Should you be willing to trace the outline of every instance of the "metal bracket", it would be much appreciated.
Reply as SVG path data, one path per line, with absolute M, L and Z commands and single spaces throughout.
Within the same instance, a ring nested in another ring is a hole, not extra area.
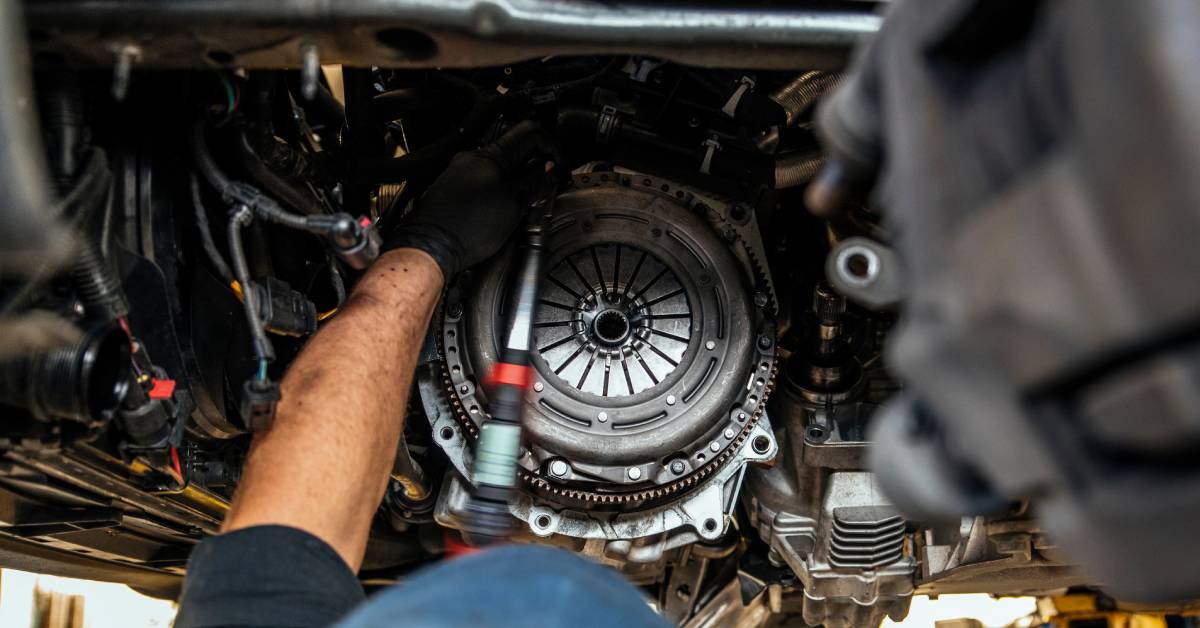
M 721 144 L 715 136 L 707 139 L 703 144 L 706 148 L 705 156 L 700 167 L 700 172 L 704 174 L 710 174 L 712 162 L 715 153 L 721 149 Z
M 614 132 L 620 123 L 616 108 L 609 105 L 602 106 L 598 119 L 596 133 L 596 142 L 599 144 L 608 144 L 611 139 Z
M 738 105 L 743 97 L 747 92 L 755 87 L 754 80 L 744 75 L 739 81 L 739 85 L 735 91 L 730 97 L 722 108 L 722 112 L 732 118 L 734 117 Z

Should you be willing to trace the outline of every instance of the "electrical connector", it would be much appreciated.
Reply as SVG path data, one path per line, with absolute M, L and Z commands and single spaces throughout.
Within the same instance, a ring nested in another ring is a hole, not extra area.
M 271 426 L 274 421 L 277 404 L 281 397 L 278 384 L 269 380 L 250 379 L 244 383 L 240 409 L 244 424 L 249 431 L 256 432 L 265 430 Z
M 330 244 L 336 255 L 351 267 L 360 270 L 369 266 L 380 255 L 381 238 L 371 220 L 367 216 L 362 216 L 355 220 L 344 214 L 340 214 L 329 232 Z
M 260 317 L 268 331 L 278 334 L 292 336 L 305 336 L 316 332 L 318 319 L 315 306 L 305 295 L 293 289 L 285 282 L 272 276 L 252 285 L 258 294 L 258 306 Z

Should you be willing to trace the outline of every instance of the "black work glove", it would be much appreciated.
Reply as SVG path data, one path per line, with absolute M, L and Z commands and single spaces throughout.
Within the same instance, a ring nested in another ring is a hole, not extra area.
M 415 248 L 426 252 L 438 263 L 447 282 L 460 271 L 490 257 L 499 251 L 520 222 L 523 210 L 520 193 L 530 173 L 544 173 L 547 162 L 562 163 L 557 147 L 547 133 L 534 123 L 526 121 L 515 126 L 493 143 L 479 149 L 458 154 L 392 232 L 384 235 L 383 251 L 399 248 Z
M 809 190 L 810 207 L 833 215 L 842 201 L 872 186 L 904 281 L 901 323 L 889 338 L 888 361 L 907 389 L 871 419 L 873 468 L 890 500 L 918 518 L 950 518 L 984 513 L 983 505 L 1035 497 L 1039 523 L 1107 592 L 1124 601 L 1190 599 L 1200 592 L 1200 547 L 1194 542 L 1200 513 L 1200 353 L 1183 348 L 1200 334 L 1200 246 L 1200 151 L 1200 82 L 1195 79 L 1200 14 L 1195 2 L 986 2 L 978 0 L 913 0 L 893 3 L 883 29 L 859 55 L 849 76 L 822 106 L 817 120 L 830 165 Z M 830 266 L 839 275 L 846 259 L 833 256 Z

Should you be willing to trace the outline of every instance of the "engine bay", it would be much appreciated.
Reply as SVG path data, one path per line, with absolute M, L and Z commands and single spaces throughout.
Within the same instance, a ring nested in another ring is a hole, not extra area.
M 887 280 L 889 235 L 868 203 L 828 221 L 806 212 L 803 189 L 823 164 L 813 129 L 813 106 L 840 78 L 836 66 L 794 70 L 689 65 L 650 54 L 560 54 L 442 68 L 238 64 L 209 53 L 210 67 L 142 70 L 115 86 L 111 69 L 78 68 L 51 54 L 35 55 L 34 88 L 55 213 L 82 244 L 46 277 L 2 285 L 4 316 L 19 316 L 27 331 L 6 344 L 0 384 L 3 405 L 0 552 L 56 565 L 57 572 L 120 581 L 159 595 L 174 595 L 192 546 L 221 527 L 254 431 L 269 419 L 273 388 L 308 337 L 335 316 L 378 247 L 373 232 L 400 219 L 457 152 L 486 144 L 520 121 L 535 120 L 561 144 L 571 176 L 556 200 L 533 334 L 533 379 L 519 473 L 516 539 L 566 548 L 615 568 L 645 590 L 659 612 L 676 624 L 865 626 L 905 616 L 914 593 L 1042 594 L 1088 584 L 1046 539 L 1026 503 L 1010 504 L 1004 514 L 949 522 L 908 521 L 882 494 L 866 464 L 867 431 L 879 406 L 903 387 L 884 366 L 884 345 L 897 319 L 896 303 L 855 301 L 856 287 Z M 454 552 L 488 394 L 485 376 L 497 361 L 516 260 L 515 245 L 449 283 L 430 327 L 408 407 L 394 410 L 405 426 L 388 490 L 374 523 L 360 579 L 369 586 L 387 584 Z M 36 348 L 31 357 L 15 357 L 17 345 Z M 259 359 L 265 341 L 274 360 Z

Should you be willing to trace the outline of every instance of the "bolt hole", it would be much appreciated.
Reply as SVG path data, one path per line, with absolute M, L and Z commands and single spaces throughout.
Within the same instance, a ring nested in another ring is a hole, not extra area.
M 535 525 L 539 528 L 548 528 L 551 524 L 551 518 L 547 515 L 542 514 L 536 517 L 535 521 Z
M 869 259 L 864 255 L 855 253 L 847 258 L 846 267 L 847 271 L 853 276 L 862 279 L 868 278 L 869 272 Z
M 376 38 L 379 43 L 391 49 L 400 57 L 410 60 L 422 60 L 432 58 L 437 52 L 438 47 L 435 41 L 423 32 L 411 28 L 396 27 L 379 30 L 376 34 Z
M 447 426 L 440 429 L 440 435 L 443 440 L 451 440 L 454 436 L 454 430 L 450 427 Z
M 759 454 L 765 454 L 770 448 L 770 439 L 764 435 L 759 435 L 752 440 L 752 447 L 755 452 Z
M 710 532 L 714 532 L 717 528 L 717 523 L 715 519 L 709 518 L 704 521 L 703 526 L 704 530 Z

